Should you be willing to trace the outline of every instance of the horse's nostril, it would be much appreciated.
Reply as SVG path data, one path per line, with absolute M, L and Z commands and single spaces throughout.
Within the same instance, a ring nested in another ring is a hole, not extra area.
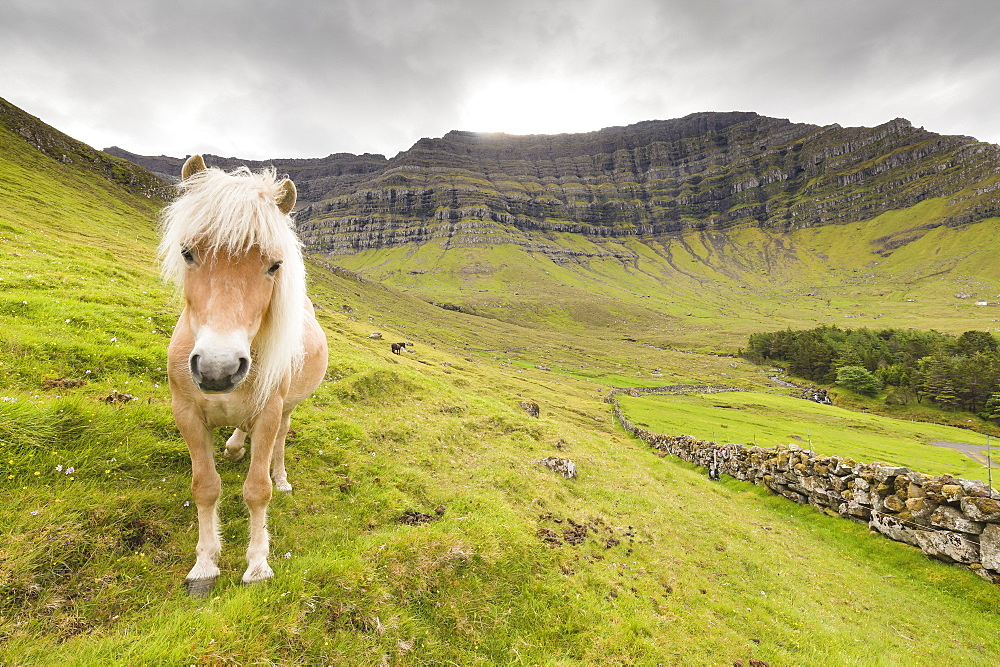
M 246 373 L 248 369 L 249 365 L 249 359 L 245 357 L 240 357 L 239 362 L 239 366 L 237 371 L 234 377 L 238 378 L 242 378 Z
M 189 361 L 190 370 L 193 378 L 196 382 L 201 383 L 201 374 L 199 370 L 199 363 L 200 355 L 192 355 Z

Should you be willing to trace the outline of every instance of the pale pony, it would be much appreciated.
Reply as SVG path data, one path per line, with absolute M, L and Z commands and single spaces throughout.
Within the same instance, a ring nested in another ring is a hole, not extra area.
M 226 444 L 226 456 L 232 460 L 242 459 L 246 434 L 251 440 L 251 458 L 242 492 L 250 514 L 250 534 L 244 582 L 249 583 L 274 576 L 267 560 L 266 508 L 273 492 L 268 467 L 279 490 L 290 491 L 284 464 L 284 447 L 291 411 L 315 390 L 324 377 L 327 361 L 327 344 L 305 292 L 305 271 L 300 246 L 289 215 L 297 196 L 292 181 L 276 179 L 273 169 L 253 174 L 245 167 L 229 173 L 207 167 L 199 155 L 189 158 L 182 168 L 182 195 L 164 211 L 160 254 L 164 276 L 178 284 L 186 302 L 168 348 L 168 368 L 175 421 L 188 446 L 192 462 L 192 493 L 198 509 L 199 529 L 196 563 L 186 578 L 192 595 L 206 595 L 219 573 L 217 562 L 221 548 L 217 512 L 222 483 L 214 465 L 213 429 L 225 426 L 237 428 Z

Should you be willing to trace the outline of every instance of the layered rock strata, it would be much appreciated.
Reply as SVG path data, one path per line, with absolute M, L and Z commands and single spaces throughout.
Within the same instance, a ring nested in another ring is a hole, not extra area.
M 298 231 L 310 251 L 338 255 L 432 241 L 449 247 L 512 244 L 558 256 L 560 244 L 553 233 L 579 233 L 595 241 L 749 225 L 785 230 L 821 225 L 860 222 L 937 197 L 947 197 L 943 211 L 878 241 L 873 252 L 888 254 L 938 225 L 961 225 L 1000 215 L 1000 147 L 963 136 L 938 135 L 898 118 L 873 128 L 811 125 L 744 112 L 693 114 L 680 119 L 644 122 L 587 133 L 523 136 L 453 131 L 439 138 L 425 138 L 391 159 L 376 154 L 333 154 L 325 158 L 255 161 L 207 155 L 208 164 L 228 169 L 243 165 L 255 169 L 271 166 L 294 180 L 299 190 Z M 128 159 L 166 178 L 176 179 L 184 158 L 140 156 L 112 146 L 106 153 Z
M 950 196 L 946 214 L 932 224 L 963 224 L 1000 214 L 1000 148 L 966 137 L 937 135 L 899 118 L 874 128 L 822 127 L 736 112 L 695 114 L 678 120 L 646 122 L 583 134 L 520 136 L 451 132 L 438 139 L 423 139 L 351 188 L 332 189 L 300 210 L 296 219 L 300 234 L 311 249 L 336 255 L 417 242 L 438 241 L 449 246 L 499 243 L 535 244 L 552 232 L 574 232 L 597 240 L 634 235 L 645 236 L 750 224 L 783 230 L 867 220 L 889 210 L 905 208 L 934 197 Z M 907 230 L 902 236 L 885 239 L 884 253 L 920 237 L 921 230 Z

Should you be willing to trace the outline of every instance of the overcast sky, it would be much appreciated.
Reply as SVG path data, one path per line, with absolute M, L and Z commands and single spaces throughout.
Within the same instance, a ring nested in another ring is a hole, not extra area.
M 422 137 L 439 137 L 451 129 L 529 133 L 583 132 L 645 120 L 677 118 L 696 111 L 750 111 L 806 123 L 873 126 L 899 116 L 932 131 L 1000 143 L 1000 2 L 993 0 L 327 0 L 0 0 L 0 96 L 57 128 L 97 148 L 116 145 L 139 154 L 183 156 L 199 151 L 246 158 L 319 157 L 338 152 L 397 154 Z

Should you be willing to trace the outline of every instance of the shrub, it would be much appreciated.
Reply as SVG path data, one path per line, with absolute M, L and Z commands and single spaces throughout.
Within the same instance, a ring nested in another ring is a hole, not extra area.
M 879 392 L 882 388 L 881 382 L 870 372 L 864 368 L 859 366 L 844 366 L 837 370 L 836 384 L 850 390 L 866 396 L 873 396 Z

